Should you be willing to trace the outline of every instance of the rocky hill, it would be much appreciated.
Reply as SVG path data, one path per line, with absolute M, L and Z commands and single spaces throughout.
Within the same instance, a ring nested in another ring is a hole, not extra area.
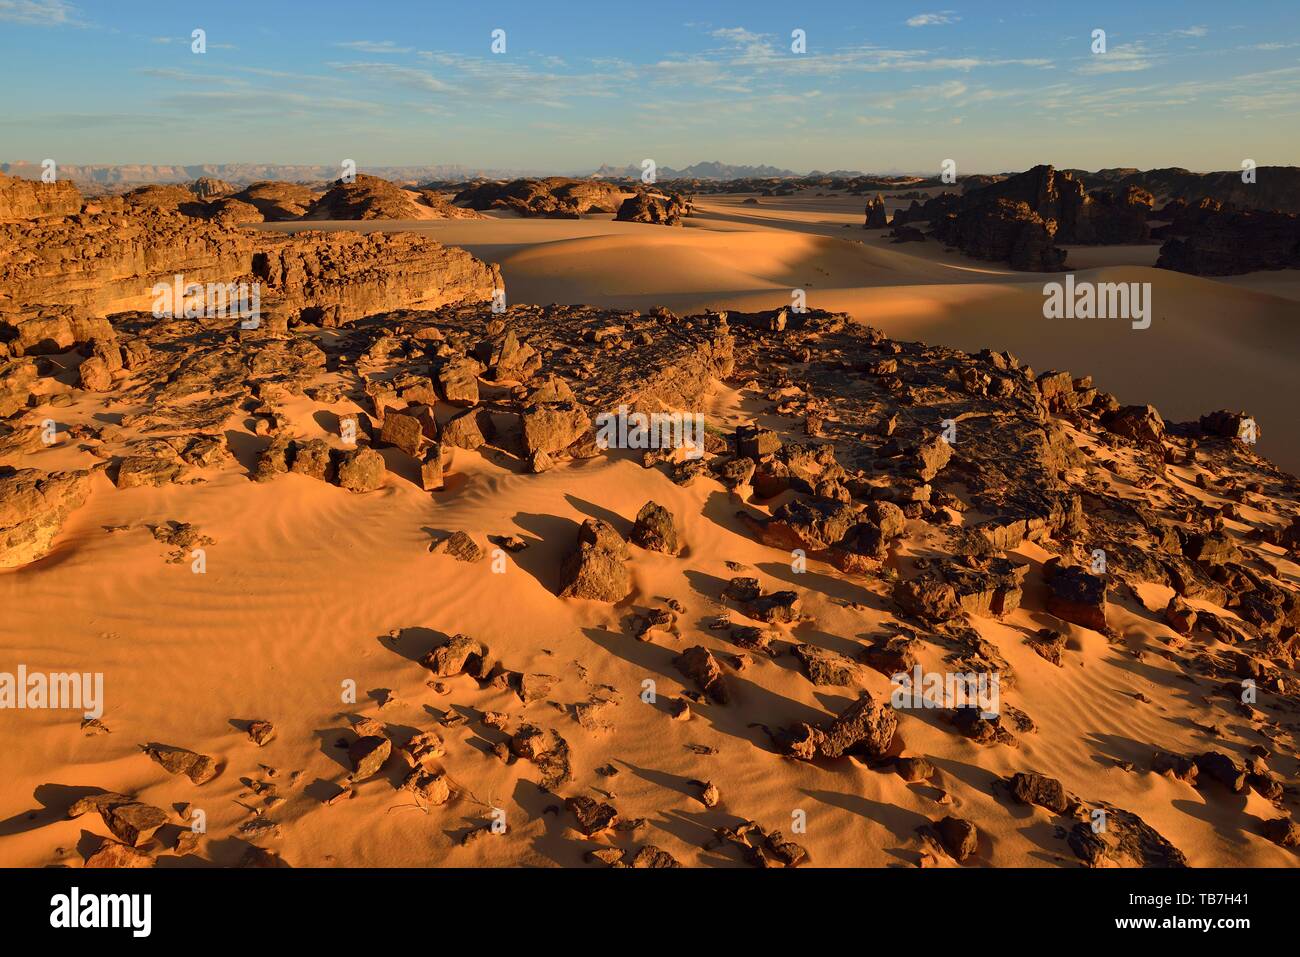
M 596 180 L 582 180 L 559 177 L 550 177 L 543 179 L 520 179 L 507 182 L 486 182 L 473 185 L 457 194 L 453 202 L 477 210 L 498 209 L 512 211 L 524 216 L 539 216 L 553 218 L 575 218 L 580 215 L 593 212 L 617 213 L 622 203 L 625 190 L 617 185 Z
M 414 234 L 298 233 L 292 236 L 236 229 L 239 200 L 225 199 L 208 206 L 180 187 L 149 187 L 103 204 L 89 204 L 75 219 L 52 216 L 0 224 L 0 305 L 10 326 L 22 325 L 29 307 L 69 307 L 77 314 L 103 316 L 117 311 L 151 308 L 158 282 L 170 286 L 178 274 L 188 283 L 256 283 L 262 289 L 262 307 L 283 322 L 326 318 L 335 324 L 380 310 L 418 303 L 433 305 L 467 299 L 487 301 L 502 284 L 498 268 L 485 264 L 463 251 Z M 195 218 L 193 207 L 224 210 L 234 222 L 224 222 L 221 214 Z
M 1256 210 L 1240 210 L 1212 199 L 1203 199 L 1193 206 L 1170 204 L 1164 214 L 1173 216 L 1173 221 L 1161 229 L 1161 235 L 1167 237 L 1160 251 L 1157 267 L 1206 276 L 1236 275 L 1256 271 L 1300 268 L 1300 215 Z
M 1241 170 L 1199 173 L 1180 168 L 1168 168 L 1143 171 L 1132 169 L 1101 170 L 1094 173 L 1083 171 L 1069 171 L 1090 189 L 1101 187 L 1120 190 L 1130 187 L 1140 188 L 1158 197 L 1160 201 L 1181 200 L 1192 204 L 1207 198 L 1242 209 L 1252 209 L 1300 214 L 1300 166 L 1260 166 L 1254 170 L 1255 182 L 1243 183 Z
M 11 221 L 23 221 L 43 217 L 64 217 L 74 215 L 81 209 L 82 197 L 73 184 L 63 181 L 47 184 L 37 180 L 17 178 L 0 174 L 0 222 Z

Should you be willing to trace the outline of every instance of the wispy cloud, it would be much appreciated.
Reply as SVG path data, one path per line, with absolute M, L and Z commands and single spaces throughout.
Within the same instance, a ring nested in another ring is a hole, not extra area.
M 944 11 L 940 12 L 924 13 L 910 17 L 905 24 L 912 28 L 948 24 L 958 22 L 961 18 L 955 15 L 955 11 Z
M 1080 74 L 1093 75 L 1135 72 L 1144 71 L 1154 66 L 1158 57 L 1147 50 L 1141 42 L 1118 45 L 1104 53 L 1092 55 L 1073 71 Z
M 190 91 L 173 94 L 165 99 L 164 105 L 174 109 L 197 113 L 219 113 L 272 118 L 283 115 L 305 116 L 310 115 L 327 115 L 344 111 L 370 114 L 386 112 L 384 104 L 341 97 L 323 98 L 287 91 L 248 88 L 228 91 Z
M 237 86 L 244 85 L 244 81 L 234 78 L 224 76 L 193 73 L 184 70 L 173 68 L 161 68 L 149 67 L 136 70 L 138 74 L 157 78 L 179 83 L 202 83 L 225 86 Z
M 398 55 L 412 52 L 412 47 L 398 47 L 394 41 L 388 40 L 378 41 L 358 40 L 336 43 L 335 46 L 373 55 Z
M 396 85 L 424 93 L 443 93 L 453 91 L 454 87 L 440 80 L 426 71 L 384 62 L 360 62 L 358 63 L 332 63 L 331 67 L 342 72 L 360 75 L 379 80 L 389 81 Z
M 193 36 L 178 37 L 166 36 L 156 36 L 149 39 L 151 43 L 162 45 L 168 45 L 174 43 L 179 43 L 187 46 L 193 44 Z M 233 50 L 237 49 L 237 45 L 220 42 L 211 42 L 210 40 L 206 41 L 206 48 L 216 50 Z
M 1200 38 L 1208 36 L 1209 32 L 1208 28 L 1203 25 L 1198 25 L 1187 28 L 1174 30 L 1172 35 L 1181 37 Z
M 79 25 L 80 21 L 76 9 L 64 0 L 0 0 L 0 20 L 28 25 L 47 26 Z
M 760 56 L 774 55 L 775 50 L 770 37 L 765 35 L 752 32 L 742 27 L 714 29 L 710 35 L 715 38 L 726 41 L 732 47 L 741 50 L 745 55 Z

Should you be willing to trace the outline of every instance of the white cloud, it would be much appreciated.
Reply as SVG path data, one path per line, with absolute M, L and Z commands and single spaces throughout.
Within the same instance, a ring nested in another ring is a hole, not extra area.
M 767 57 L 776 55 L 770 38 L 762 34 L 755 33 L 742 27 L 722 28 L 711 31 L 710 36 L 725 41 L 738 51 L 745 57 Z
M 439 93 L 452 91 L 454 88 L 438 79 L 431 74 L 417 69 L 380 62 L 362 62 L 358 63 L 341 63 L 329 64 L 335 69 L 345 72 L 363 75 L 374 79 L 387 80 L 399 85 L 422 92 L 430 92 Z
M 75 8 L 63 0 L 0 0 L 0 21 L 6 21 L 29 25 L 49 26 L 74 25 L 78 24 Z
M 1094 75 L 1145 71 L 1155 65 L 1157 57 L 1147 51 L 1143 43 L 1137 43 L 1119 45 L 1102 54 L 1094 54 L 1074 71 L 1079 74 Z
M 1203 25 L 1197 25 L 1185 29 L 1173 30 L 1173 36 L 1199 38 L 1204 37 L 1208 35 L 1209 31 L 1207 27 Z
M 398 47 L 392 40 L 377 41 L 357 40 L 337 43 L 335 46 L 369 54 L 384 55 L 397 55 L 413 52 L 411 47 Z
M 959 21 L 961 17 L 955 16 L 954 11 L 941 11 L 943 12 L 924 13 L 913 16 L 906 21 L 906 25 L 910 27 L 918 27 L 949 24 Z

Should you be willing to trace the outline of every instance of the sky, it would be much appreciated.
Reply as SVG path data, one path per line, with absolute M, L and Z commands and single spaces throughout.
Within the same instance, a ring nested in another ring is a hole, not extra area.
M 1246 157 L 1263 166 L 1300 164 L 1300 1 L 1024 2 L 709 2 L 577 0 L 521 3 L 245 0 L 0 0 L 0 161 L 181 164 L 222 163 L 337 164 L 350 157 L 361 167 L 443 164 L 568 172 L 653 161 L 674 168 L 705 160 L 786 168 L 934 174 L 950 158 L 960 174 L 1020 170 L 1041 162 L 1076 168 L 1181 166 L 1199 170 L 1238 169 Z M 195 29 L 205 31 L 206 52 L 192 50 Z M 1105 30 L 1105 53 L 1093 52 L 1096 30 Z M 504 53 L 491 49 L 496 30 L 504 31 Z M 794 51 L 794 31 L 806 37 L 806 52 Z

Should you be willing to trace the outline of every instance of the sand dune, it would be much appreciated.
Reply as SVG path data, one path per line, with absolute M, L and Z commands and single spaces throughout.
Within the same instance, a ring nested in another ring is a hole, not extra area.
M 976 865 L 1078 866 L 1048 813 L 1012 802 L 993 782 L 1028 768 L 1058 779 L 1071 794 L 1135 812 L 1199 866 L 1296 866 L 1296 856 L 1259 832 L 1283 810 L 1256 791 L 1205 790 L 1149 771 L 1154 748 L 1195 755 L 1220 746 L 1240 755 L 1266 738 L 1210 681 L 1189 680 L 1193 655 L 1236 650 L 1203 633 L 1184 641 L 1162 619 L 1171 588 L 1111 589 L 1112 638 L 1047 613 L 1042 566 L 1052 555 L 1028 540 L 1011 553 L 1030 568 L 1022 604 L 999 620 L 974 616 L 969 622 L 1015 675 L 1014 704 L 1036 724 L 1012 746 L 980 746 L 925 709 L 908 710 L 899 724 L 907 752 L 932 762 L 937 775 L 914 783 L 856 760 L 782 760 L 764 728 L 820 721 L 852 704 L 856 688 L 812 683 L 790 656 L 745 655 L 709 626 L 727 609 L 718 592 L 736 574 L 757 576 L 764 591 L 796 589 L 807 620 L 780 628 L 782 640 L 854 656 L 900 621 L 886 574 L 943 552 L 945 532 L 977 517 L 954 508 L 944 522 L 914 518 L 880 570 L 853 576 L 816 561 L 796 573 L 788 552 L 761 544 L 735 513 L 774 509 L 796 495 L 739 502 L 712 476 L 681 486 L 628 451 L 569 461 L 539 475 L 505 452 L 454 450 L 444 491 L 421 491 L 416 459 L 387 447 L 381 488 L 361 495 L 296 473 L 249 481 L 267 439 L 240 413 L 224 426 L 235 458 L 193 483 L 117 489 L 100 473 L 85 504 L 71 513 L 47 556 L 0 574 L 0 645 L 6 661 L 106 675 L 105 734 L 85 735 L 75 715 L 49 710 L 5 714 L 24 746 L 7 749 L 0 802 L 0 865 L 78 867 L 104 833 L 97 815 L 68 820 L 68 805 L 94 788 L 127 793 L 161 809 L 189 803 L 206 812 L 208 836 L 194 855 L 172 852 L 180 818 L 156 855 L 158 866 L 234 865 L 252 844 L 271 846 L 294 866 L 583 865 L 587 850 L 655 844 L 689 866 L 742 866 L 735 851 L 703 848 L 714 828 L 751 819 L 800 843 L 817 866 L 952 866 L 916 830 L 948 814 L 978 823 Z M 860 198 L 802 196 L 783 199 L 706 198 L 686 229 L 613 222 L 607 215 L 577 220 L 517 219 L 267 224 L 266 230 L 345 229 L 421 232 L 500 264 L 511 302 L 744 311 L 788 305 L 799 288 L 811 307 L 843 311 L 894 336 L 971 350 L 1008 349 L 1035 366 L 1088 374 L 1125 402 L 1155 403 L 1170 420 L 1224 407 L 1247 409 L 1260 420 L 1262 453 L 1300 469 L 1293 405 L 1296 276 L 1277 273 L 1218 282 L 1152 269 L 1154 247 L 1073 250 L 1079 280 L 1152 283 L 1153 326 L 1137 331 L 1121 320 L 1045 320 L 1041 287 L 1059 275 L 1029 275 L 946 252 L 932 242 L 896 245 L 860 229 Z M 681 557 L 631 549 L 632 593 L 617 605 L 556 596 L 561 564 L 585 518 L 605 519 L 622 535 L 649 500 L 668 508 L 685 548 Z M 583 839 L 526 762 L 505 763 L 493 752 L 508 736 L 482 722 L 487 710 L 563 732 L 578 772 L 567 792 L 608 800 L 641 828 Z M 350 715 L 381 720 L 398 740 L 431 728 L 443 736 L 453 798 L 444 806 L 420 807 L 396 764 L 344 792 Z M 722 433 L 752 421 L 802 443 L 806 420 L 773 411 L 775 377 L 801 364 L 758 363 L 710 386 L 704 411 Z M 555 678 L 536 701 L 463 674 L 435 682 L 417 659 L 450 634 L 472 635 L 509 671 Z M 1141 472 L 1136 447 L 1062 425 L 1095 459 L 1075 469 L 1074 488 L 1129 494 Z M 731 704 L 693 703 L 690 721 L 668 720 L 669 701 L 687 689 L 673 657 L 700 642 L 726 660 Z M 340 447 L 335 415 L 358 407 L 285 388 L 268 393 L 287 434 Z M 1230 502 L 1197 487 L 1192 468 L 1171 465 L 1145 503 L 1166 518 L 1194 505 L 1202 517 Z M 529 547 L 505 556 L 500 573 L 428 549 L 451 531 L 520 537 Z M 65 431 L 141 410 L 131 400 L 45 383 L 68 396 L 56 413 Z M 1272 488 L 1219 515 L 1240 544 L 1251 528 L 1283 528 L 1293 507 Z M 141 756 L 146 744 L 182 746 L 217 758 L 221 774 L 199 788 Z M 204 575 L 170 557 L 149 527 L 170 521 L 194 523 L 209 538 Z M 86 468 L 100 461 L 85 444 L 69 441 L 27 455 L 42 470 Z M 637 641 L 628 616 L 676 601 L 678 634 Z M 953 668 L 949 639 L 922 629 L 915 654 L 927 672 Z M 1269 716 L 1273 769 L 1293 788 L 1296 768 L 1280 721 Z M 1068 649 L 1059 668 L 1025 643 L 1042 628 L 1061 629 Z M 512 839 L 459 843 L 496 808 L 504 810 Z M 1300 570 L 1278 548 L 1257 544 L 1281 582 L 1296 583 Z M 277 735 L 260 748 L 243 732 L 251 719 L 271 720 Z M 861 686 L 888 699 L 890 679 L 864 667 Z M 699 801 L 702 780 L 722 789 L 716 808 Z M 640 699 L 647 678 L 661 690 L 654 704 Z M 578 705 L 608 701 L 582 722 Z M 869 387 L 862 371 L 844 393 Z M 277 835 L 247 829 L 271 821 Z
M 1040 726 L 1018 749 L 979 747 L 921 711 L 905 724 L 909 751 L 932 756 L 943 790 L 860 765 L 778 761 L 751 715 L 775 726 L 843 709 L 852 691 L 814 687 L 787 660 L 756 657 L 751 671 L 731 677 L 736 697 L 729 707 L 701 706 L 690 723 L 673 722 L 634 694 L 648 676 L 673 688 L 680 679 L 670 662 L 684 642 L 640 643 L 621 631 L 619 616 L 662 595 L 684 602 L 683 627 L 698 630 L 721 609 L 708 594 L 732 575 L 727 560 L 751 565 L 766 588 L 798 587 L 816 624 L 794 628 L 796 639 L 848 653 L 886 618 L 868 581 L 845 578 L 815 563 L 801 576 L 737 525 L 725 495 L 707 481 L 682 489 L 623 455 L 533 476 L 460 449 L 450 490 L 433 499 L 396 473 L 379 492 L 360 497 L 295 474 L 262 485 L 235 471 L 203 485 L 115 491 L 106 485 L 71 519 L 53 555 L 0 579 L 4 645 L 31 657 L 20 636 L 39 636 L 41 666 L 105 672 L 110 736 L 84 737 L 58 712 L 23 714 L 24 747 L 8 751 L 0 859 L 10 867 L 76 863 L 93 822 L 64 819 L 63 808 L 87 786 L 126 792 L 160 808 L 187 801 L 205 810 L 212 835 L 233 834 L 262 800 L 247 782 L 273 782 L 288 801 L 265 814 L 284 828 L 275 849 L 298 866 L 579 865 L 586 849 L 538 790 L 485 751 L 495 740 L 478 722 L 440 731 L 449 742 L 448 775 L 464 793 L 452 806 L 425 813 L 383 776 L 359 785 L 342 805 L 324 805 L 349 768 L 335 746 L 351 713 L 363 713 L 398 728 L 427 728 L 444 707 L 475 718 L 484 709 L 560 726 L 584 769 L 610 763 L 620 773 L 604 782 L 624 816 L 649 819 L 640 837 L 695 865 L 739 866 L 734 856 L 698 850 L 717 822 L 741 817 L 787 828 L 798 810 L 809 823 L 798 839 L 821 866 L 907 866 L 923 848 L 914 829 L 941 811 L 978 821 L 984 835 L 977 863 L 1004 866 L 1069 865 L 1049 823 L 991 793 L 993 779 L 1030 767 L 1061 779 L 1071 791 L 1136 810 L 1198 865 L 1293 866 L 1294 855 L 1242 830 L 1240 821 L 1277 814 L 1258 794 L 1227 802 L 1157 775 L 1123 773 L 1113 761 L 1147 762 L 1152 742 L 1194 754 L 1208 743 L 1187 716 L 1201 713 L 1177 667 L 1154 654 L 1142 666 L 1094 632 L 1072 626 L 1068 667 L 1058 669 L 1028 650 L 1021 637 L 1045 625 L 1060 626 L 1035 597 L 1003 621 L 975 620 L 1018 674 L 1016 701 Z M 578 521 L 605 517 L 623 532 L 649 497 L 671 509 L 689 549 L 689 571 L 676 559 L 639 550 L 633 563 L 634 595 L 618 608 L 554 598 L 554 571 Z M 557 676 L 551 695 L 522 707 L 511 692 L 452 678 L 452 695 L 438 696 L 414 662 L 439 632 L 473 634 L 520 670 Z M 456 530 L 518 535 L 531 544 L 498 576 L 426 551 L 432 534 Z M 205 576 L 168 562 L 143 525 L 175 518 L 196 523 L 214 539 Z M 199 790 L 142 759 L 137 746 L 158 739 L 213 755 L 223 763 L 222 775 Z M 1168 630 L 1145 609 L 1119 598 L 1113 607 L 1131 644 L 1161 648 Z M 506 808 L 517 838 L 457 848 L 451 842 L 492 807 Z M 566 709 L 600 689 L 614 689 L 608 731 L 580 729 Z M 709 413 L 721 428 L 754 418 L 755 398 L 720 387 Z M 236 723 L 255 718 L 273 719 L 278 736 L 261 749 L 248 742 Z M 203 855 L 222 865 L 239 860 L 245 840 L 223 837 L 207 843 Z M 724 787 L 720 809 L 705 811 L 691 782 L 712 775 Z M 303 434 L 332 438 L 304 415 L 293 426 Z M 868 671 L 868 690 L 888 696 L 888 678 Z M 200 858 L 161 855 L 160 865 L 196 866 Z M 358 704 L 341 703 L 340 686 L 355 681 Z M 945 668 L 938 648 L 927 648 L 926 669 Z M 1046 554 L 1026 544 L 1020 555 L 1037 564 Z M 1148 601 L 1157 610 L 1169 595 L 1157 588 Z M 1157 703 L 1135 712 L 1136 692 Z
M 969 350 L 1010 350 L 1039 370 L 1060 369 L 1093 376 L 1097 384 L 1126 403 L 1151 403 L 1172 420 L 1192 419 L 1221 407 L 1247 411 L 1259 421 L 1259 451 L 1287 469 L 1300 470 L 1300 438 L 1293 429 L 1293 359 L 1300 347 L 1294 300 L 1300 297 L 1300 275 L 1291 270 L 1212 280 L 1152 268 L 1159 246 L 1071 248 L 1069 261 L 1078 281 L 1152 283 L 1152 328 L 1136 331 L 1120 320 L 1049 320 L 1042 317 L 1043 283 L 1062 279 L 1064 274 L 1028 274 L 945 251 L 935 242 L 891 244 L 883 231 L 863 232 L 860 197 L 762 197 L 756 207 L 735 196 L 702 198 L 686 230 L 615 222 L 605 215 L 575 221 L 495 217 L 489 221 L 330 223 L 323 228 L 422 232 L 501 265 L 510 302 L 585 303 L 642 310 L 661 304 L 681 313 L 712 309 L 764 309 L 791 305 L 792 289 L 804 289 L 809 307 L 843 311 L 898 338 L 913 338 Z M 265 227 L 290 232 L 303 227 L 291 223 Z M 890 210 L 906 203 L 888 201 Z

